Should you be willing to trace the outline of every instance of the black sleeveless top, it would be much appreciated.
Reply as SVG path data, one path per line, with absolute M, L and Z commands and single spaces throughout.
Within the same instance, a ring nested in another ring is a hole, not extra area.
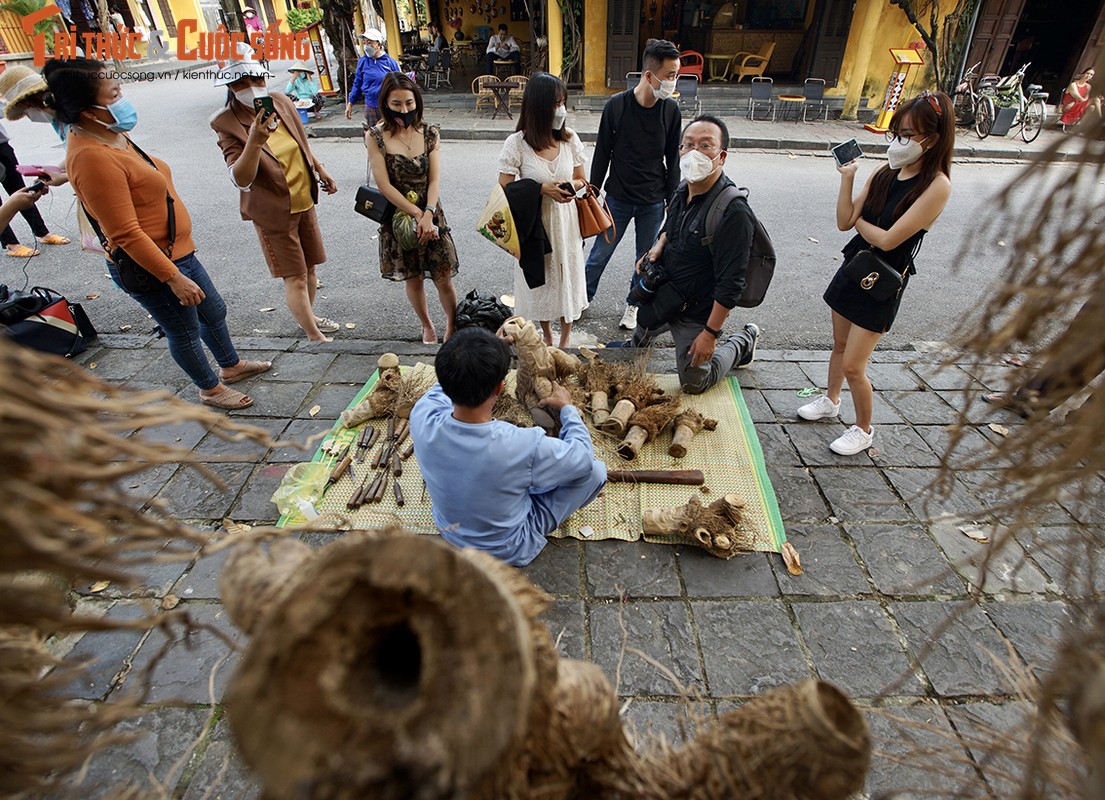
M 857 252 L 862 249 L 870 249 L 884 258 L 888 264 L 901 272 L 908 268 L 911 274 L 916 271 L 913 267 L 913 257 L 919 249 L 926 231 L 921 229 L 890 251 L 882 251 L 866 242 L 858 232 L 848 243 L 843 250 L 845 264 Z M 895 220 L 894 212 L 902 200 L 917 184 L 922 176 L 918 175 L 905 180 L 895 180 L 891 185 L 884 206 L 876 216 L 865 213 L 861 216 L 868 222 L 886 230 L 891 228 Z

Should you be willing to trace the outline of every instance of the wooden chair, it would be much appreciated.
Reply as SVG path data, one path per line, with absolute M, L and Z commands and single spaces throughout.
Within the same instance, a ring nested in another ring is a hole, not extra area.
M 510 89 L 508 95 L 508 111 L 514 108 L 520 108 L 522 104 L 522 100 L 526 86 L 529 77 L 518 75 L 506 77 L 505 82 L 517 85 Z
M 492 75 L 482 75 L 477 77 L 472 81 L 471 90 L 475 97 L 475 110 L 478 111 L 483 105 L 493 110 L 496 106 L 496 101 L 494 92 L 490 89 L 486 88 L 485 84 L 498 82 L 498 78 Z
M 764 73 L 776 46 L 776 42 L 767 42 L 761 46 L 759 53 L 738 52 L 732 59 L 736 67 L 738 84 L 746 76 L 762 76 Z
M 704 56 L 699 52 L 691 50 L 685 50 L 680 53 L 680 74 L 694 75 L 698 77 L 700 84 L 704 78 L 703 73 L 705 62 Z

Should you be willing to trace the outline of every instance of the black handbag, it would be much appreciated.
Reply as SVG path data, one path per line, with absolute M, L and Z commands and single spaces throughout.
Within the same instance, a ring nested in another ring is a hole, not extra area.
M 120 247 L 109 249 L 108 241 L 96 219 L 85 208 L 85 213 L 105 252 L 116 268 L 122 288 L 131 294 L 145 294 L 157 290 L 163 282 L 139 264 Z M 165 254 L 171 261 L 176 232 L 174 202 L 170 193 L 166 190 L 166 196 L 168 223 L 168 246 Z M 151 158 L 140 148 L 128 139 L 129 143 L 150 166 L 157 170 Z
M 652 300 L 639 306 L 637 316 L 637 324 L 646 329 L 654 329 L 669 322 L 690 306 L 691 302 L 674 281 L 666 280 L 655 291 Z
M 359 187 L 356 194 L 355 211 L 381 224 L 387 224 L 391 222 L 396 210 L 395 206 L 387 199 L 381 191 L 370 185 L 366 184 Z
M 903 274 L 889 265 L 884 259 L 869 249 L 860 251 L 847 262 L 843 268 L 844 275 L 877 302 L 885 302 L 900 293 L 904 284 Z
M 0 317 L 3 321 L 2 330 L 4 336 L 17 343 L 44 352 L 69 357 L 84 352 L 89 341 L 97 337 L 97 332 L 81 306 L 70 302 L 60 294 L 44 287 L 35 287 L 29 292 L 18 291 L 9 293 L 7 287 L 0 285 Z

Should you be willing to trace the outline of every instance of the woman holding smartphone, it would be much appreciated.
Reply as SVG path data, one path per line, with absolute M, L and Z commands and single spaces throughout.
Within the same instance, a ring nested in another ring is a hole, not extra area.
M 317 285 L 316 266 L 326 260 L 316 213 L 319 185 L 330 195 L 337 191 L 336 184 L 310 150 L 304 127 L 292 102 L 282 94 L 270 95 L 266 86 L 267 71 L 260 63 L 241 53 L 216 79 L 216 85 L 229 88 L 225 107 L 210 121 L 229 169 L 230 180 L 240 191 L 240 209 L 242 218 L 253 222 L 271 275 L 283 281 L 286 305 L 311 342 L 332 341 L 326 334 L 338 331 L 338 323 L 313 313 Z
M 520 269 L 515 271 L 516 313 L 540 324 L 546 344 L 552 345 L 551 319 L 560 319 L 559 347 L 568 348 L 573 323 L 587 307 L 585 265 L 578 216 L 573 200 L 576 192 L 586 184 L 584 148 L 579 136 L 566 126 L 567 88 L 560 78 L 539 71 L 530 78 L 524 92 L 516 132 L 506 139 L 499 158 L 499 183 L 505 187 L 517 179 L 529 179 L 541 184 L 541 218 L 553 251 L 545 256 L 545 284 L 531 290 Z
M 873 350 L 894 320 L 923 238 L 942 213 L 951 191 L 950 170 L 954 143 L 955 119 L 951 100 L 945 93 L 927 91 L 898 107 L 890 122 L 888 161 L 871 176 L 857 195 L 853 191 L 858 162 L 853 161 L 837 167 L 842 177 L 836 207 L 837 226 L 842 232 L 855 228 L 856 234 L 843 250 L 844 264 L 837 272 L 823 296 L 832 311 L 833 349 L 829 363 L 827 392 L 797 410 L 798 416 L 809 421 L 839 417 L 842 386 L 847 380 L 855 412 L 855 424 L 829 445 L 839 455 L 855 455 L 871 447 L 875 435 L 872 427 L 873 391 L 865 371 Z M 903 276 L 902 289 L 882 302 L 875 300 L 865 286 L 847 275 L 847 263 L 862 250 L 870 250 Z
M 381 225 L 379 238 L 381 275 L 387 280 L 404 282 L 407 297 L 421 324 L 422 342 L 429 344 L 437 342 L 437 333 L 429 313 L 424 284 L 426 279 L 433 281 L 446 318 L 444 337 L 447 341 L 455 331 L 457 297 L 452 278 L 458 271 L 457 252 L 440 201 L 441 149 L 438 128 L 423 122 L 423 100 L 417 85 L 403 73 L 393 72 L 384 76 L 379 93 L 380 121 L 366 131 L 365 141 L 374 180 L 382 193 L 402 212 L 416 222 L 417 245 L 404 248 L 396 237 L 392 223 Z

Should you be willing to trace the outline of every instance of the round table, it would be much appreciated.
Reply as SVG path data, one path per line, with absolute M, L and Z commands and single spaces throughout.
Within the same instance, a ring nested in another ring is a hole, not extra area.
M 723 82 L 729 80 L 732 60 L 733 56 L 724 54 L 705 54 L 704 57 L 708 66 L 709 82 Z
M 805 96 L 799 95 L 780 94 L 775 99 L 782 103 L 780 115 L 784 120 L 792 108 L 795 116 L 794 121 L 797 123 L 802 117 L 802 109 L 806 100 Z

